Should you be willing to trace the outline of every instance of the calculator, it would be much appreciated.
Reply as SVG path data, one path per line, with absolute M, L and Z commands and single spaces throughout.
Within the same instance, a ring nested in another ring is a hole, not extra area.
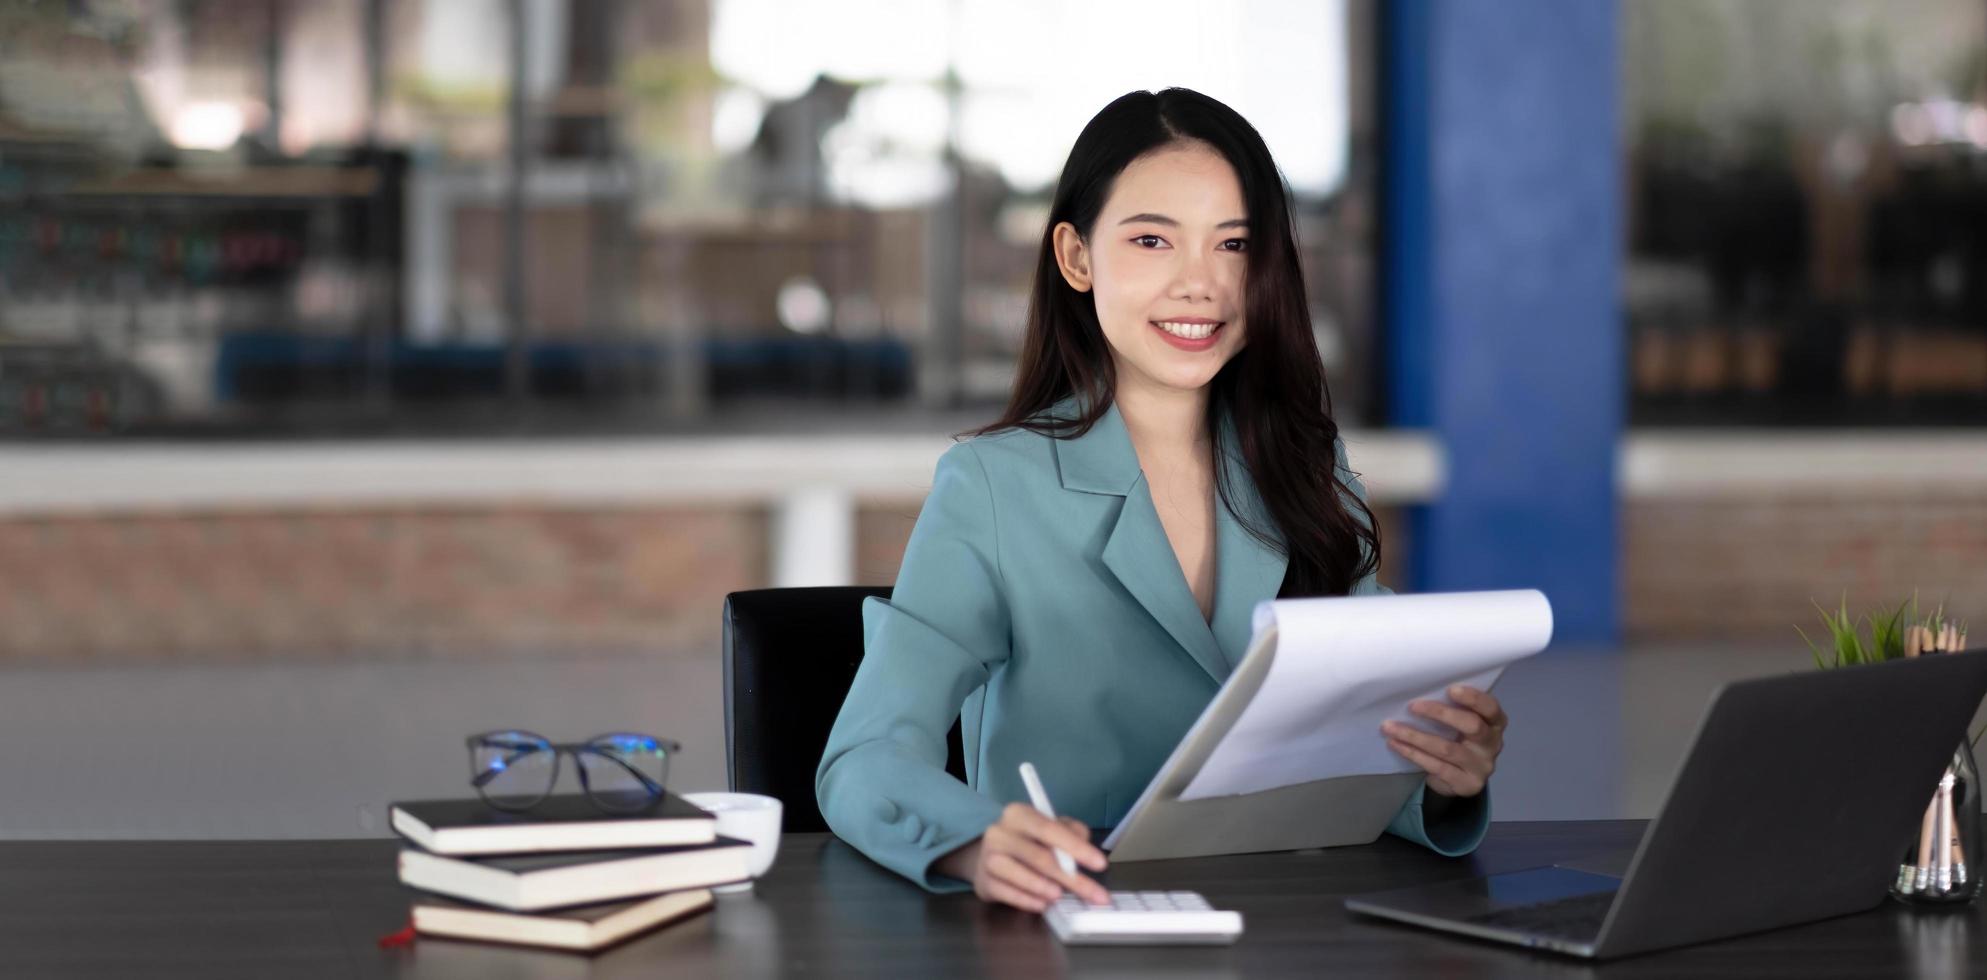
M 1067 892 L 1043 914 L 1049 925 L 1060 941 L 1068 945 L 1111 944 L 1119 945 L 1232 944 L 1244 931 L 1241 913 L 1213 909 L 1201 894 L 1189 891 L 1112 891 L 1110 906 L 1095 906 Z

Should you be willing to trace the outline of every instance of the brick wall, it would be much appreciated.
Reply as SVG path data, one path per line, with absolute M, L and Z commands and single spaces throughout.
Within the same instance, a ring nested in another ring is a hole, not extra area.
M 733 507 L 558 508 L 514 506 L 42 517 L 0 520 L 0 662 L 57 663 L 91 659 L 250 660 L 367 657 L 472 657 L 654 651 L 659 655 L 716 655 L 723 594 L 768 584 L 768 519 L 762 509 Z M 1944 598 L 1959 615 L 1987 621 L 1987 496 L 1929 491 L 1898 495 L 1794 495 L 1629 501 L 1623 514 L 1625 632 L 1631 641 L 1734 637 L 1797 644 L 1790 627 L 1814 622 L 1810 598 L 1831 602 L 1846 589 L 1855 608 L 1908 596 L 1915 586 L 1928 603 Z M 892 583 L 918 508 L 908 503 L 864 506 L 857 514 L 856 581 Z M 1400 583 L 1409 548 L 1399 510 L 1379 510 L 1389 558 L 1381 580 Z
M 855 582 L 865 585 L 885 585 L 894 583 L 907 542 L 919 511 L 919 504 L 907 503 L 887 505 L 866 505 L 858 508 L 856 534 Z
M 762 510 L 681 508 L 565 509 L 513 507 L 58 517 L 0 520 L 0 660 L 62 662 L 91 658 L 256 659 L 325 657 L 484 656 L 579 652 L 716 650 L 723 594 L 766 580 L 767 520 Z
M 0 519 L 0 663 L 71 663 L 84 660 L 262 661 L 276 659 L 518 656 L 652 651 L 660 655 L 716 655 L 724 593 L 769 584 L 768 518 L 762 509 L 714 507 L 580 509 L 514 506 L 67 516 Z M 892 583 L 919 507 L 907 503 L 864 506 L 857 514 L 856 580 L 864 584 Z
M 1987 624 L 1987 495 L 1931 489 L 1888 493 L 1728 495 L 1628 502 L 1623 511 L 1625 634 L 1631 639 L 1747 638 L 1799 644 L 1795 624 L 1813 636 L 1820 621 L 1810 599 L 1834 607 L 1846 590 L 1852 613 L 1909 598 L 1915 587 L 1923 604 L 1945 600 L 1956 615 Z

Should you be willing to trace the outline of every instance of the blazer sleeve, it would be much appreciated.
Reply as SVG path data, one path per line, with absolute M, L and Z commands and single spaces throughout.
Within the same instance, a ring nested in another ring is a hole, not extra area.
M 819 762 L 815 787 L 820 808 L 833 832 L 874 860 L 934 892 L 964 890 L 968 883 L 932 871 L 932 862 L 977 838 L 1001 816 L 1002 804 L 979 793 L 945 771 L 947 736 L 968 694 L 982 685 L 1011 652 L 1009 619 L 997 547 L 997 513 L 986 472 L 972 444 L 960 442 L 940 457 L 931 491 L 914 526 L 891 599 L 868 598 L 863 607 L 865 653 Z
M 1387 832 L 1452 858 L 1474 852 L 1487 832 L 1490 816 L 1490 792 L 1488 786 L 1476 796 L 1457 800 L 1433 823 L 1424 820 L 1424 798 L 1426 786 L 1418 786 L 1387 828 Z
M 1490 816 L 1489 787 L 1475 797 L 1456 801 L 1431 824 L 1424 819 L 1425 786 L 1418 786 L 1389 825 L 1388 832 L 1447 856 L 1461 856 L 1474 851 L 1487 832 Z M 1335 448 L 1340 479 L 1352 494 L 1364 501 L 1367 494 L 1362 482 L 1349 468 L 1344 444 L 1341 439 Z M 1376 573 L 1357 581 L 1350 593 L 1354 595 L 1389 595 L 1391 590 L 1378 582 Z

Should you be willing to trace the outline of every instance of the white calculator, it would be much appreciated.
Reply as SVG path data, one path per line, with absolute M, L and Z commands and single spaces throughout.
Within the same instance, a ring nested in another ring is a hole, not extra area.
M 1213 909 L 1201 894 L 1189 891 L 1112 891 L 1110 906 L 1094 906 L 1067 892 L 1043 914 L 1058 939 L 1069 945 L 1104 944 L 1129 945 L 1195 944 L 1231 944 L 1244 932 L 1241 913 Z

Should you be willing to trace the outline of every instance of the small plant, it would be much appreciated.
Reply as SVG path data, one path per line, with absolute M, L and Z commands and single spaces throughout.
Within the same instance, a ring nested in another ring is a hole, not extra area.
M 1827 631 L 1827 646 L 1819 645 L 1796 625 L 1796 630 L 1808 647 L 1818 668 L 1825 669 L 1875 663 L 1941 650 L 1963 649 L 1967 624 L 1947 618 L 1943 602 L 1928 616 L 1922 616 L 1917 595 L 1894 606 L 1878 606 L 1875 612 L 1851 619 L 1844 594 L 1834 612 L 1814 602 Z M 1971 739 L 1976 745 L 1987 732 L 1987 725 Z M 1867 637 L 1862 629 L 1867 624 Z
M 1914 632 L 1929 638 L 1957 638 L 1962 646 L 1967 624 L 1947 618 L 1943 603 L 1928 616 L 1921 616 L 1917 596 L 1894 607 L 1879 606 L 1875 612 L 1852 620 L 1849 614 L 1845 594 L 1834 612 L 1814 603 L 1828 632 L 1828 646 L 1820 646 L 1796 625 L 1796 630 L 1809 648 L 1817 667 L 1825 669 L 1887 661 L 1922 652 L 1934 652 L 1935 647 L 1927 640 L 1916 650 L 1909 649 Z M 1864 624 L 1868 625 L 1867 640 L 1861 630 Z
M 1845 592 L 1836 611 L 1831 611 L 1814 603 L 1827 630 L 1829 643 L 1826 648 L 1820 646 L 1796 625 L 1796 630 L 1810 650 L 1817 667 L 1824 669 L 1880 662 L 1904 657 L 1904 619 L 1908 607 L 1913 622 L 1917 620 L 1917 600 L 1915 596 L 1907 608 L 1902 602 L 1895 607 L 1880 606 L 1875 613 L 1852 619 L 1847 608 Z M 1865 622 L 1870 626 L 1867 642 L 1860 628 Z

